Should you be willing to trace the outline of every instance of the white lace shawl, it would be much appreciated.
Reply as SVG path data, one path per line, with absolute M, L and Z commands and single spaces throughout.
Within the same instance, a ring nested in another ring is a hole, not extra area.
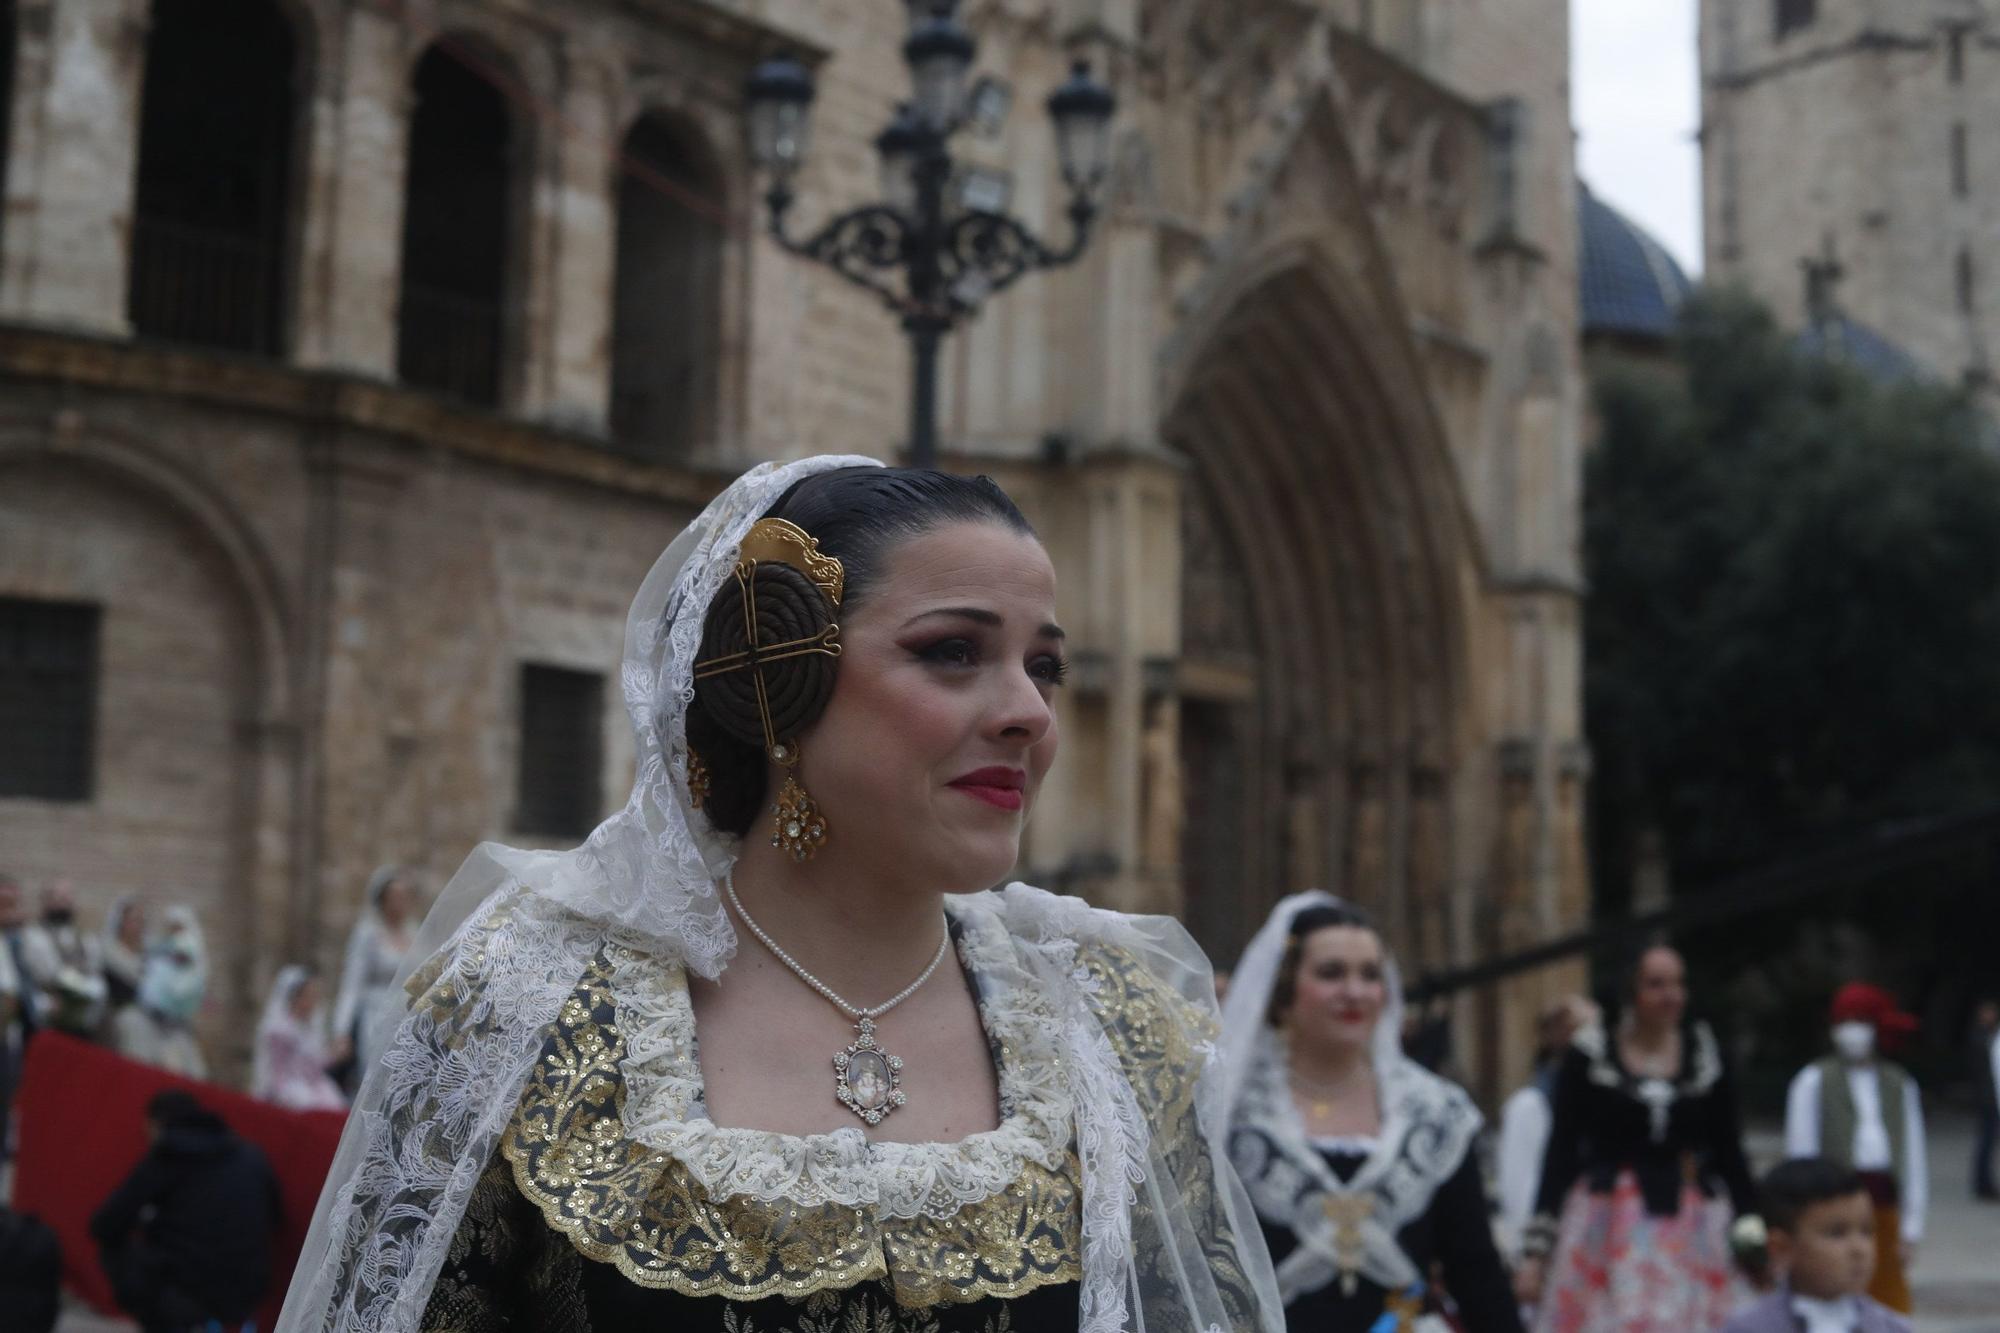
M 1291 1094 L 1285 1042 L 1268 1024 L 1269 1007 L 1293 919 L 1308 908 L 1346 905 L 1334 896 L 1315 889 L 1282 899 L 1245 951 L 1232 980 L 1223 1019 L 1230 1152 L 1261 1218 L 1292 1231 L 1301 1243 L 1276 1270 L 1282 1300 L 1288 1303 L 1338 1277 L 1332 1224 L 1323 1204 L 1328 1195 L 1373 1194 L 1374 1209 L 1362 1226 L 1362 1275 L 1391 1291 L 1405 1290 L 1422 1277 L 1397 1240 L 1397 1233 L 1426 1211 L 1440 1186 L 1459 1168 L 1483 1120 L 1466 1092 L 1409 1060 L 1401 1051 L 1402 991 L 1394 958 L 1385 957 L 1386 1000 L 1370 1042 L 1382 1122 L 1370 1152 L 1353 1177 L 1343 1182 L 1310 1143 Z
M 687 800 L 685 716 L 705 608 L 733 567 L 741 538 L 793 483 L 814 473 L 873 460 L 828 457 L 754 468 L 725 491 L 670 545 L 640 588 L 628 621 L 622 684 L 637 738 L 637 778 L 629 802 L 572 852 L 526 851 L 488 842 L 476 848 L 433 906 L 410 953 L 411 967 L 460 1003 L 400 1014 L 360 1092 L 296 1269 L 278 1333 L 408 1333 L 417 1327 L 472 1190 L 512 1115 L 546 1031 L 588 965 L 609 944 L 623 944 L 709 978 L 721 974 L 736 945 L 716 884 L 734 861 L 734 840 L 715 832 Z M 1200 1154 L 1172 1158 L 1149 1118 L 1149 1098 L 1126 1079 L 1111 1033 L 1090 1004 L 1091 977 L 1077 960 L 1080 947 L 1111 944 L 1137 963 L 1194 1030 L 1182 1036 L 1206 1060 L 1216 1011 L 1209 964 L 1177 921 L 1119 916 L 1019 885 L 991 898 L 1028 984 L 1045 995 L 1083 1176 L 1080 1326 L 1084 1333 L 1199 1333 L 1283 1327 L 1274 1281 L 1250 1204 L 1226 1162 L 1220 1085 L 1205 1068 L 1194 1092 Z M 657 994 L 647 1020 L 628 1035 L 628 1071 L 637 1075 L 637 1131 L 667 1135 L 677 1019 Z M 984 1187 L 993 1172 L 863 1184 L 803 1168 L 797 1178 L 897 1211 Z M 722 1138 L 702 1169 L 721 1185 L 785 1193 L 792 1180 L 745 1169 Z
M 1058 1008 L 1035 976 L 1007 928 L 1003 893 L 949 898 L 961 960 L 980 985 L 980 1015 L 988 1038 L 1008 1053 L 999 1070 L 1001 1124 L 953 1143 L 870 1142 L 857 1125 L 806 1137 L 716 1125 L 708 1115 L 702 1091 L 693 1009 L 684 976 L 649 965 L 637 954 L 613 970 L 609 985 L 629 1051 L 620 1071 L 626 1088 L 621 1118 L 631 1139 L 678 1159 L 710 1197 L 746 1197 L 765 1202 L 788 1201 L 808 1207 L 831 1203 L 904 1220 L 923 1214 L 941 1220 L 1006 1189 L 1030 1160 L 1060 1170 L 1073 1134 L 1074 1099 L 1063 1077 Z
M 1397 1234 L 1427 1211 L 1441 1186 L 1461 1167 L 1483 1120 L 1466 1092 L 1406 1059 L 1395 1063 L 1378 1082 L 1383 1121 L 1361 1166 L 1343 1181 L 1309 1141 L 1291 1094 L 1281 1037 L 1267 1029 L 1260 1042 L 1259 1058 L 1231 1126 L 1231 1154 L 1260 1217 L 1295 1233 L 1300 1245 L 1277 1266 L 1281 1298 L 1288 1303 L 1335 1280 L 1338 1275 L 1332 1225 L 1323 1203 L 1327 1196 L 1371 1194 L 1374 1208 L 1362 1225 L 1362 1275 L 1391 1291 L 1406 1290 L 1423 1277 L 1399 1244 Z

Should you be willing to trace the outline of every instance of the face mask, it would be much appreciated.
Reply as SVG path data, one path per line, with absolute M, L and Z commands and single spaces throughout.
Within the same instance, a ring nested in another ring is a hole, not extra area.
M 1875 1044 L 1875 1031 L 1872 1025 L 1861 1022 L 1844 1022 L 1833 1027 L 1831 1034 L 1835 1049 L 1845 1059 L 1856 1062 L 1868 1059 L 1872 1055 Z

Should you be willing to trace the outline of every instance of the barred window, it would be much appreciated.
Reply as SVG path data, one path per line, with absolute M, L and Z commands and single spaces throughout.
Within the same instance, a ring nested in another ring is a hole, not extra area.
M 603 678 L 600 674 L 538 664 L 522 664 L 520 679 L 520 745 L 515 829 L 522 832 L 563 837 L 581 837 L 595 827 L 601 811 L 601 750 Z
M 88 801 L 93 793 L 93 766 L 101 609 L 97 606 L 0 597 L 0 737 L 0 797 L 26 797 L 65 801 Z
M 1811 25 L 1816 17 L 1816 0 L 1776 0 L 1775 18 L 1776 24 L 1776 36 L 1781 39 L 1794 31 Z

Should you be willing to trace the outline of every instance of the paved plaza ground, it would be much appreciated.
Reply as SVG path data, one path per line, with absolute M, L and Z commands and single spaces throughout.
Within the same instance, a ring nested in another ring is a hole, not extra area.
M 1918 1308 L 1917 1333 L 2000 1333 L 2000 1205 L 1973 1203 L 1968 1188 L 1972 1124 L 1962 1116 L 1939 1114 L 1932 1128 L 1932 1213 L 1927 1240 L 1912 1278 Z M 72 1309 L 59 1324 L 57 1333 L 133 1333 L 135 1326 L 129 1322 L 98 1317 L 80 1309 Z M 1760 1167 L 1775 1159 L 1781 1140 L 1774 1128 L 1754 1130 L 1749 1145 L 1753 1158 Z

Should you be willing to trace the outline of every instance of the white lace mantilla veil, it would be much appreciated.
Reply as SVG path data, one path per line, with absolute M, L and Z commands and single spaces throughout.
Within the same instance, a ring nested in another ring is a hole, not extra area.
M 1263 1037 L 1269 1030 L 1267 1015 L 1295 918 L 1308 908 L 1325 907 L 1358 910 L 1344 900 L 1322 890 L 1308 890 L 1282 898 L 1244 950 L 1230 978 L 1228 996 L 1223 1005 L 1220 1047 L 1224 1057 L 1223 1092 L 1225 1110 L 1233 1119 L 1258 1064 L 1268 1058 Z M 1378 1077 L 1408 1062 L 1400 1041 L 1405 1007 L 1399 968 L 1385 949 L 1384 964 L 1385 1003 L 1371 1040 L 1371 1058 Z
M 621 685 L 637 738 L 637 773 L 629 801 L 575 849 L 559 853 L 480 844 L 445 888 L 417 933 L 405 969 L 456 1006 L 419 1005 L 383 1015 L 382 1057 L 366 1076 L 297 1265 L 277 1333 L 406 1333 L 417 1328 L 472 1191 L 506 1130 L 550 1024 L 605 944 L 614 942 L 712 979 L 724 971 L 737 942 L 716 885 L 735 860 L 737 840 L 716 832 L 687 800 L 685 720 L 706 608 L 734 567 L 741 538 L 795 482 L 824 470 L 880 465 L 865 457 L 831 456 L 755 467 L 724 491 L 664 552 L 640 587 L 628 619 Z M 1212 1033 L 1216 1013 L 1209 964 L 1178 922 L 1162 917 L 1126 917 L 1019 885 L 954 901 L 1002 920 L 1033 983 L 1057 1005 L 1061 1074 L 1067 1081 L 1083 1178 L 1080 1326 L 1084 1333 L 1232 1333 L 1251 1328 L 1282 1333 L 1282 1312 L 1254 1213 L 1227 1160 Z M 1078 960 L 1080 945 L 1120 948 L 1201 1028 L 1188 1043 L 1206 1060 L 1193 1103 L 1214 1175 L 1197 1180 L 1157 1142 L 1107 1029 L 1088 1002 L 1097 984 Z M 647 1030 L 627 1024 L 628 1068 L 645 1063 Z M 1210 1261 L 1221 1242 L 1240 1263 L 1233 1280 Z
M 1223 1077 L 1221 1095 L 1230 1127 L 1255 1123 L 1274 1153 L 1245 1183 L 1261 1215 L 1298 1233 L 1301 1244 L 1278 1268 L 1279 1288 L 1286 1302 L 1333 1280 L 1337 1272 L 1325 1244 L 1329 1224 L 1319 1199 L 1326 1193 L 1366 1189 L 1376 1195 L 1376 1214 L 1364 1226 L 1364 1273 L 1389 1290 L 1405 1289 L 1422 1277 L 1394 1238 L 1401 1227 L 1426 1208 L 1437 1187 L 1458 1168 L 1482 1122 L 1465 1091 L 1411 1061 L 1402 1049 L 1404 1001 L 1400 969 L 1384 947 L 1385 1002 L 1369 1043 L 1382 1119 L 1373 1151 L 1350 1180 L 1340 1181 L 1309 1142 L 1292 1098 L 1284 1038 L 1270 1026 L 1267 1015 L 1294 922 L 1299 913 L 1315 907 L 1356 908 L 1325 891 L 1311 890 L 1283 898 L 1246 948 L 1231 978 L 1222 1021 Z

